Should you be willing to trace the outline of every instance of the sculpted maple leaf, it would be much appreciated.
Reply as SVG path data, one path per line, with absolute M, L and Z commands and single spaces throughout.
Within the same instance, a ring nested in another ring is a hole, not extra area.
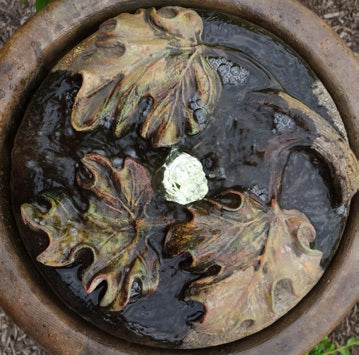
M 229 190 L 222 195 L 222 197 L 233 195 L 240 201 L 240 205 L 236 207 L 230 207 L 215 201 L 207 202 L 199 202 L 187 208 L 192 213 L 192 219 L 187 224 L 178 224 L 170 228 L 165 241 L 165 252 L 173 257 L 187 251 L 191 254 L 193 261 L 191 268 L 206 273 L 210 267 L 217 265 L 221 267 L 221 271 L 214 279 L 221 278 L 228 275 L 233 271 L 241 267 L 246 267 L 252 264 L 254 259 L 259 255 L 265 243 L 269 226 L 269 221 L 263 208 L 258 202 L 243 194 L 234 190 Z
M 80 131 L 93 129 L 110 116 L 115 119 L 115 135 L 120 136 L 135 124 L 135 113 L 142 98 L 147 97 L 152 98 L 153 104 L 146 117 L 140 130 L 141 137 L 151 140 L 154 146 L 172 146 L 185 133 L 192 135 L 198 133 L 201 128 L 190 106 L 190 101 L 195 97 L 199 98 L 208 113 L 212 112 L 221 93 L 222 86 L 220 78 L 204 54 L 206 46 L 200 43 L 204 25 L 201 18 L 194 10 L 178 7 L 166 7 L 159 9 L 142 9 L 133 14 L 124 13 L 104 23 L 95 34 L 81 44 L 65 58 L 58 68 L 82 74 L 83 82 L 75 101 L 72 114 L 72 123 L 75 129 Z
M 77 178 L 81 187 L 92 192 L 89 202 L 88 210 L 84 214 L 75 206 L 70 197 L 63 192 L 47 193 L 42 197 L 51 205 L 48 211 L 36 204 L 24 204 L 21 208 L 23 220 L 34 230 L 46 232 L 49 239 L 49 247 L 38 256 L 37 261 L 49 266 L 58 267 L 69 265 L 75 261 L 77 253 L 82 249 L 90 249 L 93 254 L 93 263 L 83 272 L 82 281 L 85 289 L 90 293 L 103 281 L 107 281 L 107 289 L 101 301 L 100 306 L 109 306 L 112 311 L 121 311 L 129 301 L 132 284 L 135 280 L 141 283 L 143 295 L 153 292 L 157 287 L 159 279 L 159 257 L 157 253 L 151 246 L 148 239 L 148 233 L 153 224 L 161 225 L 162 221 L 154 221 L 147 216 L 146 210 L 153 194 L 148 173 L 142 165 L 130 158 L 126 159 L 122 170 L 115 170 L 106 158 L 96 154 L 84 155 L 82 161 L 83 165 L 90 171 L 93 177 L 92 181 L 84 181 L 78 174 Z
M 186 338 L 184 347 L 199 347 L 215 345 L 232 341 L 253 333 L 269 325 L 289 310 L 310 290 L 320 277 L 323 271 L 320 265 L 322 252 L 310 249 L 310 244 L 315 240 L 315 230 L 305 215 L 297 210 L 282 210 L 274 200 L 271 207 L 264 206 L 245 194 L 233 190 L 225 193 L 241 197 L 242 203 L 236 208 L 232 208 L 213 200 L 195 204 L 189 209 L 193 217 L 188 223 L 171 226 L 165 241 L 165 249 L 171 256 L 186 252 L 192 256 L 191 270 L 209 275 L 191 284 L 186 291 L 186 298 L 203 303 L 206 308 L 206 315 L 202 323 L 195 323 L 193 329 Z M 220 271 L 215 274 L 207 273 L 216 265 Z

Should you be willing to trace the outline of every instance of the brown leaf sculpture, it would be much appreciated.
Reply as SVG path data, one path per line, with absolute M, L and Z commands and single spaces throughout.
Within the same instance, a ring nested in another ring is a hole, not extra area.
M 296 210 L 281 210 L 273 199 L 271 208 L 264 206 L 247 195 L 232 190 L 225 193 L 241 197 L 243 202 L 236 209 L 212 200 L 195 204 L 189 208 L 193 217 L 187 224 L 178 224 L 170 228 L 165 243 L 165 250 L 173 256 L 187 251 L 192 257 L 191 270 L 209 275 L 191 284 L 186 291 L 187 298 L 203 303 L 206 308 L 206 314 L 202 323 L 194 323 L 194 327 L 185 340 L 184 347 L 199 347 L 216 345 L 236 340 L 253 333 L 269 325 L 289 310 L 310 290 L 320 277 L 323 271 L 320 265 L 322 255 L 320 251 L 310 249 L 310 244 L 315 238 L 315 230 L 305 215 Z M 219 273 L 213 274 L 213 265 L 220 268 Z
M 169 230 L 165 243 L 165 253 L 174 256 L 188 251 L 193 258 L 192 269 L 205 272 L 215 265 L 221 266 L 221 270 L 215 279 L 219 279 L 242 267 L 248 267 L 260 253 L 266 241 L 269 223 L 266 213 L 258 202 L 243 194 L 234 190 L 230 190 L 223 194 L 222 199 L 232 195 L 240 201 L 239 206 L 230 207 L 215 201 L 207 202 L 199 202 L 188 208 L 194 218 L 188 224 L 179 224 Z M 241 254 L 240 260 L 237 258 Z
M 198 96 L 207 112 L 213 111 L 222 89 L 220 77 L 203 54 L 206 47 L 201 42 L 203 27 L 202 19 L 194 10 L 177 7 L 166 7 L 159 9 L 142 9 L 133 14 L 124 13 L 104 23 L 96 33 L 86 40 L 66 57 L 57 69 L 68 69 L 83 76 L 82 86 L 76 98 L 72 114 L 72 123 L 75 129 L 80 131 L 93 129 L 110 116 L 115 119 L 115 135 L 120 136 L 131 128 L 135 123 L 135 113 L 142 98 L 150 96 L 153 100 L 153 104 L 142 125 L 140 132 L 142 137 L 151 140 L 154 146 L 169 146 L 175 144 L 184 133 L 194 135 L 200 131 L 200 124 L 196 120 L 189 104 L 191 99 Z
M 107 281 L 107 289 L 101 301 L 101 306 L 108 307 L 114 311 L 121 311 L 129 301 L 132 283 L 136 280 L 141 283 L 143 295 L 153 292 L 157 287 L 159 279 L 159 256 L 149 243 L 147 236 L 149 230 L 154 222 L 147 217 L 146 208 L 151 199 L 153 194 L 148 173 L 144 167 L 130 157 L 126 159 L 122 170 L 115 170 L 106 158 L 96 154 L 88 154 L 82 159 L 82 163 L 91 173 L 94 178 L 90 181 L 85 181 L 78 174 L 77 178 L 80 186 L 92 192 L 87 213 L 82 213 L 76 208 L 71 199 L 64 192 L 48 193 L 43 196 L 51 206 L 47 212 L 39 205 L 23 204 L 21 210 L 23 219 L 33 230 L 45 232 L 49 238 L 49 247 L 38 256 L 37 261 L 49 266 L 58 267 L 69 265 L 75 261 L 77 253 L 82 249 L 90 249 L 93 254 L 93 262 L 83 273 L 82 281 L 85 289 L 90 293 L 103 281 Z

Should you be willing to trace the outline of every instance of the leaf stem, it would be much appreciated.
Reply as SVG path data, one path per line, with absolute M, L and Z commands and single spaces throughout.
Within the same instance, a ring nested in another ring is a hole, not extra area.
M 334 354 L 341 352 L 342 350 L 349 349 L 355 346 L 359 346 L 359 340 L 358 340 L 354 342 L 353 343 L 342 346 L 341 347 L 334 350 L 327 351 L 323 353 L 323 355 L 327 355 Z

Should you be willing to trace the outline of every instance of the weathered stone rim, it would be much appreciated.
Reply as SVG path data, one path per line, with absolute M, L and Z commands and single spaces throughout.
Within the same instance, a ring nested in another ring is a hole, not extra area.
M 296 50 L 309 64 L 323 82 L 333 97 L 343 118 L 353 151 L 359 156 L 359 101 L 356 93 L 359 80 L 359 65 L 350 51 L 323 21 L 294 0 L 204 0 L 84 0 L 77 2 L 73 0 L 57 0 L 34 17 L 16 33 L 0 52 L 0 260 L 2 281 L 0 285 L 0 305 L 20 326 L 50 352 L 56 354 L 116 354 L 140 354 L 179 353 L 166 350 L 154 349 L 113 338 L 85 322 L 63 306 L 45 286 L 31 264 L 24 262 L 26 256 L 17 234 L 15 223 L 12 216 L 9 183 L 10 154 L 13 136 L 31 94 L 57 59 L 80 39 L 86 37 L 100 22 L 121 12 L 132 11 L 140 7 L 174 5 L 221 11 L 248 19 L 276 34 Z M 359 279 L 359 235 L 359 199 L 357 194 L 353 201 L 349 220 L 337 254 L 321 280 L 304 300 L 288 314 L 267 329 L 245 339 L 215 348 L 217 353 L 256 353 L 275 354 L 279 353 L 302 354 L 333 329 L 359 298 L 359 290 L 357 286 Z M 190 351 L 203 354 L 209 350 Z

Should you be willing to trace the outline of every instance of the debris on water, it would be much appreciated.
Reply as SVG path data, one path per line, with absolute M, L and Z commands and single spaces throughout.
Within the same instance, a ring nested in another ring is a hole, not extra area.
M 294 120 L 289 116 L 285 114 L 279 113 L 275 113 L 274 116 L 274 122 L 275 128 L 271 131 L 274 133 L 281 133 L 290 132 L 294 130 L 296 126 Z
M 225 58 L 219 57 L 221 58 L 210 58 L 209 60 L 212 65 L 217 71 L 221 78 L 224 85 L 228 84 L 236 86 L 243 85 L 247 83 L 250 74 L 247 69 L 232 62 Z
M 347 209 L 344 205 L 340 205 L 342 206 L 339 206 L 336 210 L 337 215 L 342 216 L 346 215 L 347 213 Z
M 261 201 L 266 202 L 268 198 L 268 195 L 266 189 L 262 188 L 257 185 L 254 185 L 250 190 L 253 194 L 257 196 Z
M 206 123 L 207 117 L 207 109 L 205 105 L 202 102 L 199 96 L 200 95 L 196 95 L 190 100 L 189 104 L 190 108 L 192 111 L 196 120 L 200 126 L 202 126 Z
M 111 129 L 112 126 L 114 121 L 114 117 L 113 117 L 109 115 L 107 115 L 107 117 L 106 115 L 102 121 L 102 126 L 106 128 L 107 129 Z
M 114 168 L 120 170 L 123 168 L 123 158 L 117 157 L 116 157 L 111 160 L 111 161 Z

